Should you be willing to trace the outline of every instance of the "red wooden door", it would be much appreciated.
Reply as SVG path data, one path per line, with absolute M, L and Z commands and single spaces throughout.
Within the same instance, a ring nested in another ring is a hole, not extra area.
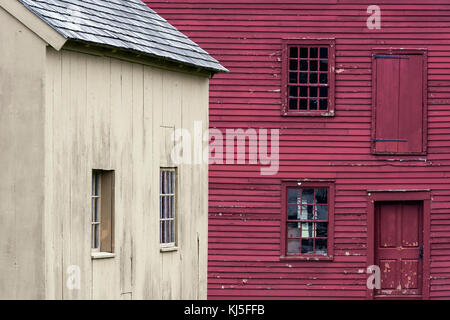
M 423 249 L 422 202 L 381 202 L 376 204 L 375 213 L 376 213 L 375 236 L 375 264 L 380 267 L 381 275 L 381 289 L 375 291 L 375 297 L 382 298 L 420 298 L 422 293 L 422 261 Z

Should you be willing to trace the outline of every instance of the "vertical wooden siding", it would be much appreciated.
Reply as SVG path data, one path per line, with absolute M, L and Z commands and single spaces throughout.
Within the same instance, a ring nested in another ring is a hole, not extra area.
M 258 166 L 226 165 L 210 165 L 209 218 L 209 272 L 208 295 L 209 299 L 226 298 L 365 298 L 367 237 L 367 189 L 431 189 L 431 281 L 430 298 L 450 298 L 450 105 L 450 4 L 444 0 L 377 1 L 382 11 L 381 30 L 370 30 L 366 28 L 367 7 L 374 2 L 361 0 L 348 1 L 240 0 L 154 0 L 146 2 L 155 10 L 224 64 L 232 72 L 217 76 L 211 82 L 210 105 L 210 126 L 220 128 L 281 128 L 280 146 L 281 158 L 279 175 L 261 178 Z M 375 156 L 371 154 L 371 49 L 381 47 L 428 48 L 428 154 L 424 156 Z M 336 179 L 335 220 L 335 258 L 333 262 L 280 262 L 280 182 L 282 178 Z M 336 37 L 336 116 L 332 118 L 281 118 L 280 111 L 281 38 Z

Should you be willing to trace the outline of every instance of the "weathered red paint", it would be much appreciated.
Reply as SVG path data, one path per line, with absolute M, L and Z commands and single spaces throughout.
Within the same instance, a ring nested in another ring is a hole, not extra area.
M 210 126 L 217 128 L 279 128 L 281 132 L 280 149 L 281 154 L 280 173 L 274 176 L 261 177 L 258 165 L 214 165 L 210 167 L 208 297 L 212 299 L 229 298 L 250 299 L 296 299 L 341 298 L 360 299 L 371 298 L 373 293 L 366 288 L 366 267 L 375 263 L 375 201 L 421 201 L 423 205 L 423 242 L 424 248 L 422 298 L 439 299 L 450 298 L 450 17 L 450 4 L 445 0 L 428 1 L 424 0 L 377 0 L 381 10 L 381 30 L 370 30 L 366 28 L 367 8 L 374 1 L 358 0 L 299 1 L 245 0 L 153 0 L 148 2 L 154 9 L 223 63 L 232 72 L 216 76 L 211 82 L 210 105 Z M 427 54 L 424 77 L 427 81 L 424 126 L 426 155 L 375 155 L 372 151 L 372 67 L 372 55 L 375 49 L 392 50 L 423 49 Z M 335 180 L 334 251 L 333 260 L 315 261 L 287 261 L 281 258 L 282 179 Z M 331 117 L 284 117 L 280 115 L 282 75 L 282 40 L 296 38 L 334 38 L 336 44 L 335 115 Z

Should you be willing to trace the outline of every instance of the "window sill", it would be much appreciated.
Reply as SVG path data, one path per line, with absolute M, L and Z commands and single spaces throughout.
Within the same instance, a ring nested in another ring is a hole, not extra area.
M 293 256 L 280 256 L 280 261 L 331 261 L 333 260 L 333 256 L 331 255 L 327 256 L 323 255 L 311 255 L 297 256 L 291 255 Z
M 91 255 L 91 259 L 104 259 L 113 258 L 115 257 L 115 253 L 105 252 L 92 252 Z
M 282 116 L 289 117 L 334 117 L 335 115 L 335 111 L 333 110 L 329 111 L 314 111 L 294 112 L 284 112 L 283 111 Z
M 176 246 L 171 246 L 169 247 L 160 247 L 160 252 L 174 252 L 179 250 L 180 249 Z

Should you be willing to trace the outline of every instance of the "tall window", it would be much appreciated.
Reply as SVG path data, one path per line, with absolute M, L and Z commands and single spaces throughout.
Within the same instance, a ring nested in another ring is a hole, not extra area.
M 160 242 L 162 246 L 167 247 L 176 246 L 177 235 L 176 234 L 176 168 L 161 168 L 160 171 Z
M 425 50 L 393 50 L 374 50 L 373 56 L 372 107 L 372 152 L 376 154 L 425 154 L 427 141 L 427 55 Z
M 332 255 L 333 232 L 332 230 L 333 218 L 333 192 L 332 184 L 323 182 L 313 183 L 289 183 L 285 184 L 283 189 L 284 195 L 283 229 L 284 239 L 283 251 L 286 256 L 308 257 L 309 256 L 328 256 Z
M 108 252 L 112 253 L 114 248 L 113 242 L 114 240 L 113 228 L 114 216 L 114 171 L 93 170 L 92 175 L 91 208 L 91 247 L 93 252 Z
M 329 40 L 315 40 L 301 41 L 287 40 L 284 45 L 283 66 L 282 115 L 334 116 L 334 42 Z

